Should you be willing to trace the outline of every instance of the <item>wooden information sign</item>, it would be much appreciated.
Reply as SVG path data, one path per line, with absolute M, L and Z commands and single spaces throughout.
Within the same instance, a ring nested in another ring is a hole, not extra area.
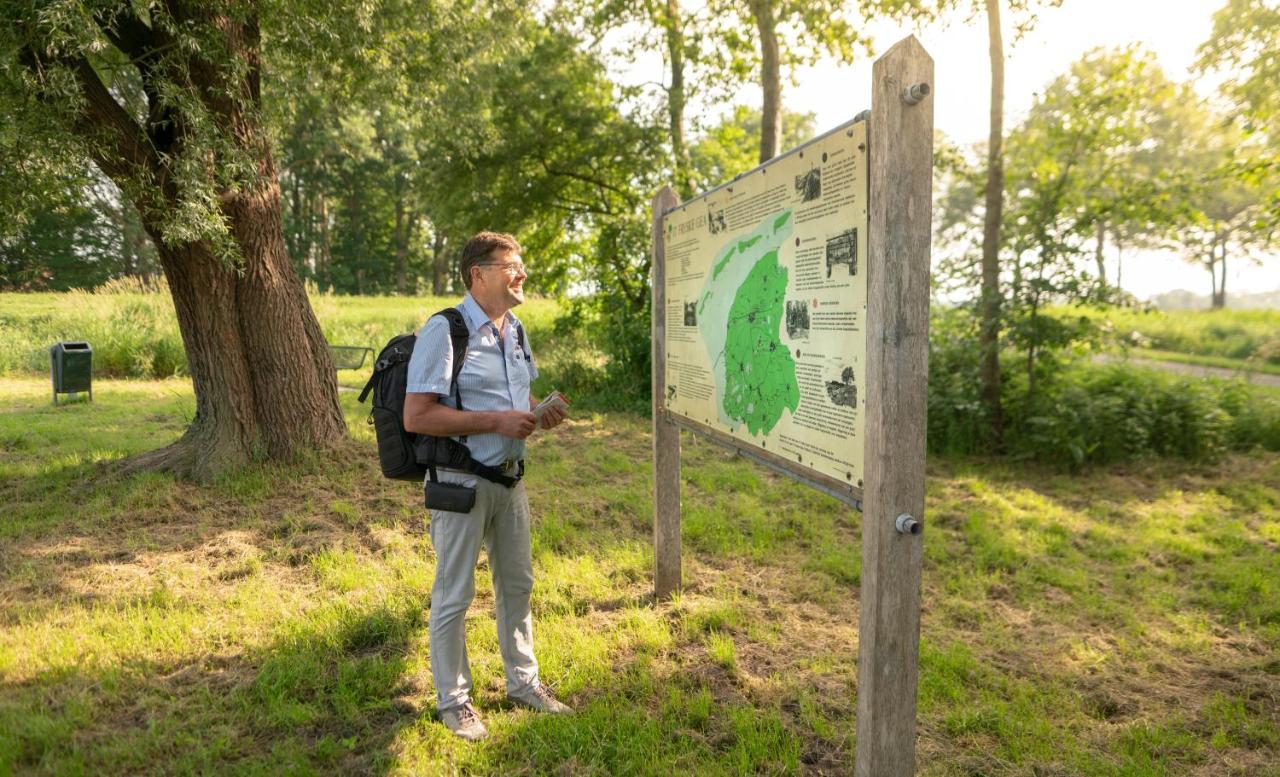
M 699 434 L 811 485 L 862 511 L 863 560 L 860 595 L 856 775 L 907 775 L 913 773 L 923 528 L 932 177 L 933 61 L 914 37 L 907 37 L 874 63 L 872 111 L 682 205 L 668 186 L 653 199 L 653 404 L 655 595 L 662 600 L 680 589 L 680 428 Z

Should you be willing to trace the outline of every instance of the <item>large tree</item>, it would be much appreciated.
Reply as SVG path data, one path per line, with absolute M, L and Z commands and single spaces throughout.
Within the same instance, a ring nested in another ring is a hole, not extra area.
M 596 45 L 612 36 L 611 56 L 628 63 L 643 52 L 660 51 L 666 72 L 666 82 L 657 84 L 661 94 L 669 147 L 669 178 L 683 199 L 692 197 L 698 185 L 691 172 L 686 112 L 691 99 L 702 92 L 703 96 L 732 87 L 725 79 L 716 55 L 719 50 L 715 43 L 716 14 L 708 4 L 692 9 L 674 0 L 558 0 L 558 13 L 569 25 L 579 27 L 584 37 L 594 38 Z M 626 97 L 633 98 L 646 90 L 642 88 Z
M 796 67 L 815 63 L 827 55 L 843 65 L 851 63 L 858 48 L 869 48 L 870 38 L 860 37 L 849 16 L 850 3 L 840 0 L 717 0 L 724 10 L 716 18 L 727 20 L 738 16 L 742 29 L 724 31 L 719 35 L 729 50 L 730 59 L 740 71 L 744 63 L 756 63 L 762 95 L 758 163 L 764 163 L 782 151 L 783 124 L 782 82 L 784 73 L 793 73 Z
M 1005 57 L 999 0 L 985 0 L 989 47 L 990 79 L 989 127 L 981 270 L 980 323 L 979 333 L 981 398 L 989 420 L 991 434 L 996 448 L 1002 447 L 1004 422 L 1001 395 L 1000 341 L 1002 296 L 1000 292 L 1000 253 L 1004 186 L 1003 145 L 1004 69 Z
M 346 435 L 330 355 L 301 283 L 287 256 L 281 226 L 280 192 L 275 165 L 261 115 L 262 27 L 256 5 L 238 2 L 165 3 L 7 2 L 4 31 L 0 33 L 0 73 L 11 108 L 40 113 L 41 135 L 24 138 L 34 155 L 42 152 L 41 136 L 52 137 L 54 149 L 87 157 L 125 193 L 155 243 L 173 298 L 196 393 L 197 413 L 182 438 L 171 446 L 136 459 L 135 463 L 204 478 L 262 456 L 274 458 L 328 445 Z
M 1250 190 L 1256 199 L 1254 212 L 1245 216 L 1247 230 L 1233 230 L 1253 245 L 1273 243 L 1280 230 L 1280 99 L 1275 88 L 1280 75 L 1280 8 L 1274 0 L 1228 0 L 1214 16 L 1212 33 L 1200 49 L 1199 67 L 1203 71 L 1215 71 L 1224 76 L 1220 91 L 1232 104 L 1239 134 L 1234 142 L 1227 171 L 1236 183 L 1210 192 L 1215 199 L 1226 199 L 1231 188 Z M 1220 276 L 1214 275 L 1214 306 L 1225 305 L 1225 267 L 1226 241 L 1219 240 L 1223 257 Z M 1209 260 L 1210 271 L 1218 263 Z M 1207 261 L 1212 252 L 1202 251 Z
M 1215 115 L 1205 106 L 1195 119 L 1186 149 L 1174 162 L 1190 184 L 1180 200 L 1186 206 L 1174 228 L 1167 231 L 1168 244 L 1181 251 L 1186 260 L 1205 269 L 1211 278 L 1211 307 L 1218 309 L 1226 306 L 1228 265 L 1238 261 L 1259 264 L 1280 241 L 1274 218 L 1274 199 L 1280 187 L 1280 175 L 1271 164 L 1257 162 L 1256 145 L 1240 127 Z

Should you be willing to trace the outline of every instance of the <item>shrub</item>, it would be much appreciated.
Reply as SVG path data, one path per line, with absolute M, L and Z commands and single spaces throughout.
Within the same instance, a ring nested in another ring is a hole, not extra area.
M 1003 377 L 1002 398 L 1005 421 L 1005 451 L 1010 455 L 1073 466 L 1159 456 L 1209 460 L 1228 450 L 1246 450 L 1257 447 L 1280 451 L 1280 395 L 1244 383 L 1181 377 L 1153 369 L 1091 363 L 1079 342 L 1066 338 L 1036 361 L 1036 391 L 1031 393 L 1023 354 L 1006 351 L 1002 356 Z M 937 310 L 931 321 L 928 445 L 931 452 L 942 454 L 995 454 L 987 417 L 979 399 L 979 373 L 976 323 L 969 311 L 954 308 Z M 1079 329 L 1087 338 L 1089 327 Z
M 991 423 L 980 400 L 979 355 L 976 320 L 969 311 L 958 308 L 935 308 L 931 316 L 927 435 L 930 452 L 946 454 L 971 454 L 992 452 Z
M 1152 456 L 1170 456 L 1194 459 L 1212 458 L 1227 449 L 1230 416 L 1218 406 L 1215 387 L 1209 383 L 1176 378 L 1154 371 L 1113 365 L 1099 366 L 1081 363 L 1064 370 L 1031 401 L 1011 401 L 1008 406 L 1011 422 L 1005 438 L 1010 452 L 1017 456 L 1072 464 L 1101 463 Z M 1016 377 L 1008 385 L 1016 393 L 1023 382 Z
M 571 300 L 554 324 L 552 336 L 539 357 L 539 370 L 578 404 L 605 409 L 622 409 L 645 413 L 650 406 L 651 364 L 650 318 L 648 308 L 634 312 L 626 302 L 605 294 Z
M 72 291 L 64 294 L 30 295 L 30 314 L 19 313 L 0 319 L 0 373 L 27 372 L 48 372 L 48 346 L 61 341 L 88 341 L 93 349 L 94 374 L 101 377 L 164 378 L 187 373 L 185 353 L 171 299 L 163 285 L 157 290 L 145 290 L 117 281 L 96 292 Z M 27 295 L 6 295 L 16 301 Z

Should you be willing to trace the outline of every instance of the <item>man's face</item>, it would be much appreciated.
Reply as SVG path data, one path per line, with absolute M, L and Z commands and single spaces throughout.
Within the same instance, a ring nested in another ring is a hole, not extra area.
M 521 255 L 511 250 L 496 250 L 486 260 L 477 265 L 473 283 L 473 296 L 482 295 L 486 300 L 501 304 L 508 308 L 516 306 L 524 302 L 523 283 L 527 276 Z

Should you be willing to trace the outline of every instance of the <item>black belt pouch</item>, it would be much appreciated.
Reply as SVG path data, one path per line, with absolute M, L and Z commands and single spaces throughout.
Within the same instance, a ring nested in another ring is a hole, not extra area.
M 425 505 L 428 509 L 462 513 L 468 513 L 473 509 L 476 499 L 476 488 L 450 483 L 428 481 L 424 485 L 425 497 Z

